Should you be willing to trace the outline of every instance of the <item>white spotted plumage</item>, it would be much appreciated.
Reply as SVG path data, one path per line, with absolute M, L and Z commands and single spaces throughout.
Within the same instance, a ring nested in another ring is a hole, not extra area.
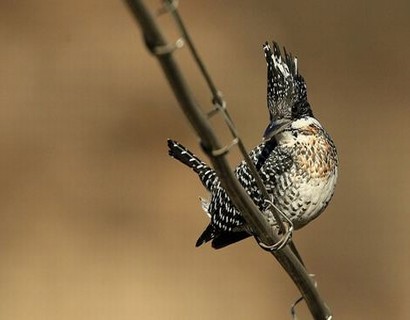
M 294 224 L 295 229 L 301 228 L 314 219 L 325 209 L 333 194 L 338 174 L 338 157 L 333 141 L 313 114 L 307 99 L 306 85 L 298 70 L 297 59 L 286 52 L 283 57 L 278 46 L 275 42 L 272 48 L 266 42 L 263 47 L 267 64 L 268 77 L 267 96 L 267 103 L 270 116 L 270 121 L 264 135 L 264 140 L 249 153 L 250 157 L 256 167 L 269 194 L 273 196 L 274 203 Z M 197 246 L 211 240 L 214 248 L 221 248 L 252 235 L 252 231 L 233 204 L 223 188 L 214 170 L 208 166 L 179 143 L 168 140 L 169 154 L 193 169 L 199 176 L 203 184 L 211 194 L 210 200 L 201 200 L 202 207 L 210 217 L 210 223 L 197 241 Z M 245 162 L 241 162 L 235 170 L 235 175 L 251 198 L 261 211 L 265 210 L 265 202 L 248 167 Z M 268 217 L 274 227 L 275 223 L 272 217 Z

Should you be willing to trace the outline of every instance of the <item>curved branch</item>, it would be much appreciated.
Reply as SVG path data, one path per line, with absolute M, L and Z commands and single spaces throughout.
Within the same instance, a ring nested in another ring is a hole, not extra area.
M 208 119 L 194 99 L 190 89 L 173 57 L 173 47 L 167 43 L 154 19 L 142 1 L 136 0 L 125 0 L 140 27 L 147 47 L 157 58 L 170 85 L 183 111 L 201 140 L 202 145 L 231 200 L 242 214 L 244 219 L 251 227 L 258 239 L 267 245 L 273 245 L 281 239 L 275 234 L 269 224 L 235 177 L 226 159 L 224 154 L 214 156 L 212 151 L 219 150 L 221 146 L 209 123 Z M 319 294 L 313 282 L 301 262 L 287 245 L 280 250 L 271 252 L 289 275 L 301 293 L 315 319 L 330 320 L 331 316 L 330 311 Z

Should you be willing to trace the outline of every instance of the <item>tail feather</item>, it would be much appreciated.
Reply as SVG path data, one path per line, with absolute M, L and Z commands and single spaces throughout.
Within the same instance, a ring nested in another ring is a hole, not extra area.
M 198 247 L 207 242 L 215 238 L 216 234 L 216 230 L 210 223 L 198 239 L 196 243 L 196 247 Z
M 207 227 L 198 239 L 196 243 L 196 248 L 212 240 L 212 247 L 215 249 L 220 249 L 237 242 L 247 238 L 251 236 L 248 232 L 244 231 L 236 232 L 223 232 L 216 230 L 212 224 L 209 224 Z
M 197 173 L 203 185 L 211 192 L 218 178 L 215 171 L 202 161 L 190 151 L 182 145 L 175 141 L 168 138 L 169 155 L 174 158 L 178 160 L 187 166 L 193 169 L 193 171 Z
M 215 249 L 220 249 L 232 244 L 233 244 L 247 238 L 251 236 L 248 232 L 244 231 L 239 231 L 241 232 L 224 232 L 214 237 L 213 241 L 212 242 L 212 247 Z

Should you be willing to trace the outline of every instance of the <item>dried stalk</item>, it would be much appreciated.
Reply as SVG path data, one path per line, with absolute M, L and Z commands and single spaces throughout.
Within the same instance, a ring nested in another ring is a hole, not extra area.
M 245 220 L 252 228 L 258 240 L 267 245 L 272 245 L 280 241 L 279 235 L 275 234 L 266 220 L 235 177 L 223 153 L 216 156 L 214 151 L 221 150 L 221 146 L 209 123 L 208 119 L 194 99 L 192 94 L 173 56 L 174 46 L 167 43 L 154 19 L 142 1 L 136 0 L 125 0 L 140 27 L 147 47 L 157 58 L 176 97 L 183 111 L 198 135 L 201 139 L 201 143 L 225 189 L 234 204 L 242 214 Z M 300 291 L 310 310 L 314 319 L 328 320 L 332 317 L 330 311 L 319 294 L 312 280 L 299 259 L 295 255 L 288 245 L 279 250 L 271 252 L 286 271 Z

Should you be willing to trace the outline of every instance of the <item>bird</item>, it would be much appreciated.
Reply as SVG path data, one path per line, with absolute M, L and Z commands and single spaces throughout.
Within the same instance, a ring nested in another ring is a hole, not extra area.
M 272 46 L 267 42 L 262 44 L 267 66 L 267 105 L 269 113 L 269 123 L 264 132 L 260 143 L 250 151 L 249 156 L 255 166 L 274 205 L 292 224 L 295 230 L 300 229 L 319 216 L 326 208 L 334 193 L 338 175 L 338 156 L 335 144 L 331 137 L 314 115 L 307 96 L 307 87 L 304 79 L 299 71 L 297 58 L 283 48 L 283 55 L 277 42 L 273 41 Z M 168 154 L 193 170 L 210 194 L 210 199 L 201 199 L 202 208 L 210 218 L 210 222 L 196 242 L 197 247 L 212 240 L 212 248 L 219 249 L 254 235 L 253 231 L 229 197 L 215 171 L 183 145 L 174 140 L 168 139 Z M 246 162 L 242 161 L 234 170 L 234 174 L 254 203 L 263 212 L 266 208 L 267 204 Z M 274 219 L 268 222 L 274 227 L 279 227 Z

